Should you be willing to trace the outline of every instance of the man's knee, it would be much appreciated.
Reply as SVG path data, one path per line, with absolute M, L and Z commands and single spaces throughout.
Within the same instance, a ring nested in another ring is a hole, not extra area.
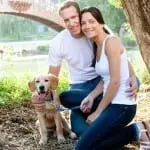
M 87 128 L 85 128 L 80 125 L 74 126 L 71 122 L 71 127 L 73 132 L 76 133 L 77 136 L 79 137 L 85 132 Z
M 83 90 L 68 90 L 60 94 L 60 100 L 62 105 L 68 108 L 72 108 L 73 107 L 78 106 L 80 105 L 82 100 L 88 95 L 87 91 Z
M 61 104 L 65 107 L 68 107 L 68 100 L 69 102 L 68 98 L 69 100 L 68 91 L 65 91 L 63 92 L 59 95 Z
M 80 136 L 87 130 L 88 126 L 88 123 L 87 125 L 86 120 L 84 114 L 81 113 L 83 112 L 77 111 L 71 111 L 70 119 L 71 121 L 71 125 L 72 131 L 76 133 L 78 135 L 76 136 Z

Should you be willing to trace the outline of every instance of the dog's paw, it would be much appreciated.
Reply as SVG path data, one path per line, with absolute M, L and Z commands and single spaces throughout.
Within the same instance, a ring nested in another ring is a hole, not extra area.
M 69 134 L 71 139 L 77 139 L 77 135 L 73 132 L 69 132 L 71 133 Z
M 47 138 L 41 138 L 39 142 L 39 145 L 45 145 L 47 142 Z
M 58 135 L 60 136 L 57 136 L 58 143 L 62 143 L 66 141 L 65 137 L 62 135 Z

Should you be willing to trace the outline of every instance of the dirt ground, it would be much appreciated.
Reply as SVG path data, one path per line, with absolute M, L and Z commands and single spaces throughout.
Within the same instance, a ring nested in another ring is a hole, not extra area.
M 56 140 L 56 137 L 51 135 L 49 137 L 48 144 L 44 146 L 40 146 L 38 143 L 40 138 L 39 133 L 36 127 L 35 126 L 35 122 L 37 118 L 33 107 L 31 103 L 28 103 L 16 108 L 11 109 L 9 108 L 0 108 L 0 150 L 73 150 L 76 142 L 77 141 L 67 138 L 66 142 L 62 143 L 63 144 L 58 144 Z M 150 118 L 150 92 L 146 92 L 145 94 L 139 94 L 138 99 L 138 105 L 137 114 L 135 118 L 136 121 L 145 120 L 149 120 Z M 138 145 L 129 145 L 123 150 L 139 150 Z

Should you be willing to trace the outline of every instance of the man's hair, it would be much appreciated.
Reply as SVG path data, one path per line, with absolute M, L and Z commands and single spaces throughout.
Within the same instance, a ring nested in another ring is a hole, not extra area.
M 64 2 L 63 2 L 61 6 L 59 8 L 59 16 L 61 14 L 61 10 L 62 12 L 63 10 L 72 6 L 76 8 L 74 9 L 76 9 L 78 14 L 80 15 L 80 8 L 78 3 L 74 0 L 68 0 Z

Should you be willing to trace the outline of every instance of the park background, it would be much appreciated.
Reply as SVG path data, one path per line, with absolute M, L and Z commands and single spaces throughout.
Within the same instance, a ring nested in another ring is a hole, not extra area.
M 0 15 L 0 50 L 4 51 L 3 55 L 0 55 L 0 108 L 8 108 L 11 110 L 15 108 L 21 107 L 28 103 L 31 99 L 31 94 L 27 86 L 27 81 L 31 78 L 38 73 L 47 73 L 48 69 L 47 55 L 50 47 L 51 39 L 53 39 L 58 32 L 53 29 L 34 21 L 27 19 L 10 15 Z M 115 34 L 119 36 L 125 46 L 127 50 L 129 60 L 133 66 L 135 73 L 141 81 L 140 91 L 138 97 L 139 102 L 140 106 L 137 115 L 137 120 L 140 120 L 144 118 L 150 119 L 149 112 L 147 112 L 149 103 L 147 101 L 149 97 L 149 90 L 150 76 L 147 70 L 140 53 L 135 37 L 125 16 L 122 8 L 116 3 L 112 0 L 77 0 L 82 8 L 88 6 L 94 6 L 98 7 L 101 11 L 103 15 L 105 22 L 112 30 Z M 58 91 L 59 93 L 67 89 L 68 85 L 68 78 L 67 65 L 64 60 L 61 71 L 59 84 Z M 53 0 L 55 9 L 57 9 L 63 0 L 58 0 L 54 1 Z M 15 117 L 15 111 L 14 114 Z

